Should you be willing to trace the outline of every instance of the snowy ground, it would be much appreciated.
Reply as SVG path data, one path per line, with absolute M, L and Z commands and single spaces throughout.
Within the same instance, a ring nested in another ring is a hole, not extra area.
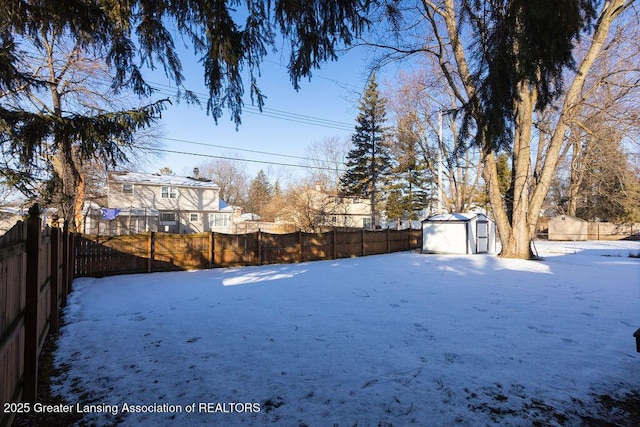
M 598 242 L 536 243 L 544 261 L 501 260 L 493 256 L 440 256 L 405 253 L 310 263 L 75 280 L 55 361 L 67 370 L 54 380 L 54 391 L 63 395 L 70 404 L 93 404 L 83 421 L 104 425 L 260 425 L 307 426 L 432 425 L 484 425 L 579 424 L 589 417 L 604 418 L 626 425 L 625 413 L 598 413 L 599 396 L 619 397 L 640 390 L 640 353 L 636 353 L 633 333 L 640 325 L 640 259 L 628 258 L 629 253 L 640 253 L 639 242 Z M 157 412 L 122 412 L 126 405 L 140 405 L 129 409 Z

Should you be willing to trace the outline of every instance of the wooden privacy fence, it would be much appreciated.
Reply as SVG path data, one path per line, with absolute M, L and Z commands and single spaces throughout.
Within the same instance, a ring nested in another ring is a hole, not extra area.
M 358 230 L 354 231 L 331 231 L 323 233 L 307 233 L 271 234 L 260 232 L 236 235 L 208 233 L 181 235 L 151 232 L 137 235 L 103 237 L 97 236 L 79 236 L 76 241 L 76 276 L 104 276 L 116 274 L 211 268 L 218 267 L 256 265 L 299 262 L 354 257 L 410 250 L 421 248 L 422 230 L 392 230 L 370 231 Z
M 66 304 L 66 298 L 71 289 L 71 282 L 73 278 L 73 261 L 74 235 L 56 228 L 41 227 L 40 211 L 37 204 L 28 211 L 30 215 L 26 223 L 19 222 L 0 239 L 0 400 L 3 409 L 0 420 L 0 426 L 10 425 L 15 415 L 4 411 L 5 403 L 35 402 L 37 394 L 38 359 L 48 334 L 57 331 L 59 326 L 59 309 Z

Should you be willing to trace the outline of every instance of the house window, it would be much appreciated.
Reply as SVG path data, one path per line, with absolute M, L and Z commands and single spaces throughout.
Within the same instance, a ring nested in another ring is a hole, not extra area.
M 161 197 L 164 198 L 168 198 L 173 199 L 177 198 L 177 188 L 175 187 L 164 187 L 163 185 L 162 190 Z
M 191 222 L 195 222 L 199 220 L 199 214 L 197 213 L 190 213 L 190 220 Z
M 366 229 L 372 229 L 372 225 L 371 218 L 363 218 L 363 228 Z
M 209 223 L 211 227 L 228 227 L 229 225 L 230 215 L 225 213 L 210 213 L 209 216 Z
M 168 224 L 171 223 L 175 224 L 176 220 L 176 213 L 174 212 L 161 212 L 160 215 L 160 223 L 164 224 Z
M 133 185 L 131 184 L 123 184 L 122 187 L 122 192 L 126 194 L 132 194 L 133 192 Z

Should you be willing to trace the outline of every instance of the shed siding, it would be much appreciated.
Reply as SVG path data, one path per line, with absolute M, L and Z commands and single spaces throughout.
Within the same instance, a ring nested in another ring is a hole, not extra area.
M 459 214 L 443 214 L 432 217 L 422 222 L 423 232 L 423 253 L 451 253 L 460 254 L 495 253 L 496 232 L 495 223 L 483 214 Z
M 549 221 L 549 225 L 548 236 L 549 240 L 564 241 L 573 241 L 575 240 L 580 241 L 588 239 L 588 223 L 580 219 L 568 216 L 561 216 L 553 219 Z
M 467 223 L 439 222 L 426 222 L 423 226 L 423 251 L 429 253 L 468 253 L 467 242 Z

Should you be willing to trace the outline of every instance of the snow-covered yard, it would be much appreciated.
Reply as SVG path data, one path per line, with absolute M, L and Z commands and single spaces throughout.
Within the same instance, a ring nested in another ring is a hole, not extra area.
M 600 412 L 599 401 L 640 391 L 640 353 L 636 353 L 633 333 L 640 325 L 640 259 L 628 258 L 629 253 L 640 253 L 639 242 L 593 242 L 559 243 L 537 242 L 543 262 L 500 259 L 493 256 L 440 256 L 405 253 L 310 263 L 75 280 L 55 358 L 56 365 L 67 370 L 54 380 L 53 391 L 64 396 L 69 404 L 91 404 L 83 421 L 104 425 L 198 425 L 245 426 L 275 424 L 287 426 L 465 425 L 508 424 L 575 424 L 589 417 L 612 419 L 624 425 L 626 414 Z

